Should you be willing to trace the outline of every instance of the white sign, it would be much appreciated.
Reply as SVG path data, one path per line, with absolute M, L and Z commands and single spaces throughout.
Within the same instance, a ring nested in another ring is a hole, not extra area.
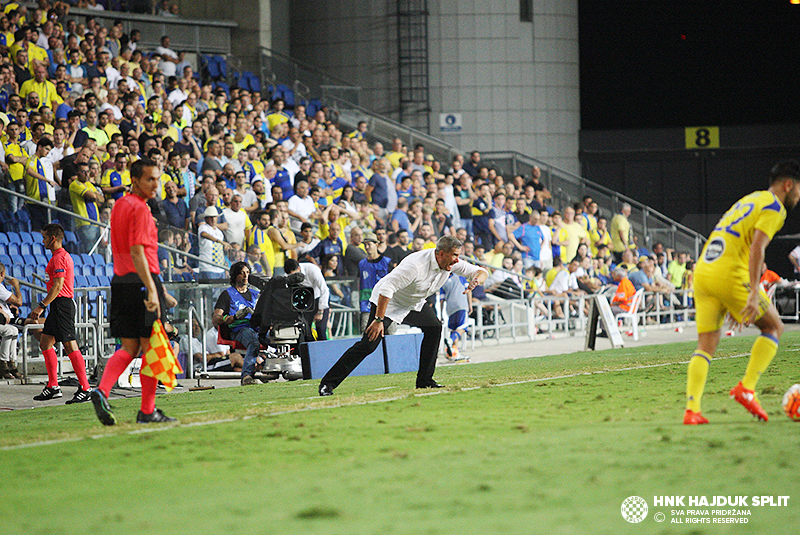
M 440 132 L 446 133 L 461 132 L 462 128 L 462 117 L 460 113 L 442 113 L 440 116 Z

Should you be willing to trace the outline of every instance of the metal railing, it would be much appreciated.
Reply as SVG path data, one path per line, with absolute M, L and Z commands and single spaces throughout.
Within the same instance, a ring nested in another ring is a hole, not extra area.
M 587 195 L 597 202 L 603 215 L 610 221 L 612 216 L 619 212 L 623 203 L 631 204 L 632 212 L 629 218 L 634 234 L 645 238 L 639 245 L 651 249 L 654 244 L 660 242 L 667 248 L 691 253 L 693 258 L 697 259 L 706 240 L 701 234 L 630 198 L 564 170 L 560 169 L 545 162 L 511 151 L 482 153 L 482 161 L 493 167 L 508 180 L 518 174 L 529 176 L 533 165 L 541 169 L 541 182 L 551 191 L 552 199 L 547 203 L 559 210 L 580 200 Z
M 344 98 L 349 101 L 359 103 L 361 87 L 351 84 L 344 80 L 331 75 L 315 67 L 284 55 L 269 48 L 260 47 L 260 61 L 262 88 L 262 92 L 266 90 L 268 85 L 275 86 L 279 83 L 290 85 L 295 94 L 296 102 L 313 97 L 326 101 L 333 98 Z
M 67 19 L 75 19 L 85 23 L 88 16 L 103 20 L 105 26 L 109 26 L 116 20 L 123 21 L 123 32 L 128 33 L 134 29 L 141 31 L 141 39 L 138 44 L 140 49 L 151 51 L 160 45 L 161 36 L 170 36 L 170 47 L 177 51 L 191 51 L 197 53 L 231 54 L 232 45 L 232 33 L 239 27 L 237 22 L 229 20 L 192 19 L 109 11 L 99 11 L 75 8 L 71 8 Z

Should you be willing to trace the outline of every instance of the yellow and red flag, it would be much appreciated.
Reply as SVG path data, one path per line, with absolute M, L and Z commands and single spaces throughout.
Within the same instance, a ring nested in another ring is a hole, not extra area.
M 150 340 L 150 347 L 144 355 L 142 366 L 140 373 L 143 375 L 153 377 L 160 381 L 169 392 L 177 386 L 176 374 L 183 373 L 175 355 L 160 319 L 154 322 Z

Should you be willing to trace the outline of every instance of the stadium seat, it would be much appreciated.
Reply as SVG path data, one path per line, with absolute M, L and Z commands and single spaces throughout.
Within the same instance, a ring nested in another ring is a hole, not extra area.
M 22 256 L 24 264 L 28 267 L 30 268 L 34 268 L 37 264 L 37 260 L 35 256 L 31 254 L 23 254 Z
M 230 88 L 228 84 L 223 82 L 214 82 L 213 84 L 213 88 L 216 92 L 217 89 L 223 89 L 228 96 L 230 93 Z
M 86 264 L 83 264 L 80 268 L 80 273 L 88 278 L 90 276 L 94 276 L 93 269 L 94 266 Z M 76 267 L 76 273 L 77 271 L 78 267 L 77 269 Z
M 28 244 L 32 244 L 33 240 L 32 233 L 27 231 L 20 231 L 19 233 L 21 241 L 21 243 Z
M 23 255 L 33 255 L 32 243 L 21 243 L 20 246 L 20 253 Z
M 4 266 L 9 267 L 12 265 L 12 261 L 10 257 L 7 253 L 0 253 L 0 261 Z
M 77 237 L 75 233 L 71 231 L 65 230 L 64 245 L 69 252 L 74 253 L 78 251 L 78 241 Z
M 14 243 L 18 244 L 22 243 L 22 239 L 19 233 L 15 231 L 7 231 L 6 234 L 10 243 Z
M 33 245 L 32 243 L 32 248 L 34 256 L 42 256 L 42 258 L 45 254 L 46 249 L 42 243 L 34 243 Z
M 39 232 L 32 232 L 31 235 L 33 239 L 34 243 L 43 244 L 43 235 Z
M 101 286 L 110 286 L 110 282 L 111 278 L 106 275 L 97 276 Z
M 91 266 L 94 265 L 94 260 L 91 255 L 90 255 L 86 253 L 81 253 L 80 256 L 82 260 L 83 265 Z
M 318 111 L 322 108 L 322 102 L 318 99 L 310 99 L 306 107 L 306 116 L 313 117 L 316 113 Z
M 91 256 L 93 260 L 93 264 L 97 266 L 101 266 L 105 265 L 105 261 L 103 257 L 103 256 L 98 253 L 93 253 Z
M 14 213 L 15 228 L 19 231 L 31 232 L 31 222 L 30 217 L 26 209 L 24 208 Z
M 9 242 L 8 236 L 4 233 L 0 233 L 0 244 L 8 244 Z
M 86 287 L 88 286 L 86 277 L 82 275 L 76 274 L 74 278 L 74 286 L 79 288 Z
M 114 273 L 114 268 L 112 263 L 108 263 L 106 264 L 105 265 L 105 272 L 106 276 L 111 277 L 113 277 Z
M 20 247 L 19 243 L 9 243 L 7 247 L 7 254 L 12 257 L 19 256 L 21 255 Z
M 8 251 L 7 250 L 7 245 L 9 244 L 1 243 L 0 244 L 0 255 L 7 255 Z
M 11 273 L 13 277 L 21 280 L 25 280 L 26 268 L 24 265 L 18 264 L 14 264 L 11 268 Z
M 76 268 L 83 265 L 84 263 L 80 255 L 71 255 L 73 260 L 73 263 Z

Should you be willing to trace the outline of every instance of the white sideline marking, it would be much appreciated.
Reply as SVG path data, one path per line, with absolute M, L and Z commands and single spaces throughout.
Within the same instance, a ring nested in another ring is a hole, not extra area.
M 339 403 L 335 405 L 311 406 L 299 409 L 293 409 L 265 414 L 187 423 L 162 426 L 145 427 L 129 431 L 124 434 L 133 435 L 151 432 L 156 432 L 187 427 L 200 427 L 248 420 L 258 417 L 270 417 L 311 411 L 355 406 L 390 402 L 404 399 L 408 396 L 396 396 L 366 401 L 356 401 L 348 403 Z M 636 366 L 623 368 L 546 377 L 481 386 L 460 388 L 457 392 L 465 392 L 484 388 L 509 386 L 585 376 L 596 375 L 618 372 L 631 371 L 684 364 L 688 364 L 689 360 L 676 362 Z M 63 439 L 36 442 L 2 447 L 0 451 L 10 451 L 40 446 L 46 446 L 80 441 L 87 437 L 76 437 Z M 711 360 L 725 360 L 750 356 L 746 353 L 722 357 L 718 357 Z M 99 439 L 120 436 L 112 434 L 91 435 L 89 439 Z M 443 390 L 433 392 L 416 394 L 412 396 L 417 397 L 443 394 Z M 315 397 L 305 399 L 319 399 Z

